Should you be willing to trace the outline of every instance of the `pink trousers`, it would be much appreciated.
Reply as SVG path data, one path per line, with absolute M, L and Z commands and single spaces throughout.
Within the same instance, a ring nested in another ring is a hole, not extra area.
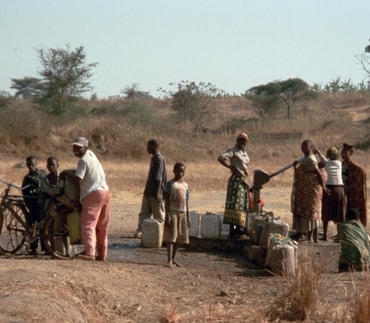
M 99 190 L 91 193 L 82 201 L 82 209 L 80 221 L 81 227 L 81 235 L 85 248 L 85 252 L 87 255 L 98 256 L 101 258 L 106 258 L 108 247 L 108 230 L 110 219 L 110 193 L 106 190 Z

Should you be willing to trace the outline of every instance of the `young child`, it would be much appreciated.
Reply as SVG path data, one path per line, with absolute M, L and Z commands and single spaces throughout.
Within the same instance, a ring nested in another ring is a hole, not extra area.
M 188 184 L 183 179 L 185 172 L 185 164 L 178 162 L 173 167 L 174 178 L 166 183 L 164 191 L 165 203 L 165 217 L 164 238 L 164 242 L 166 242 L 167 246 L 168 261 L 167 266 L 172 267 L 174 266 L 181 267 L 183 266 L 175 260 L 178 249 L 180 245 L 189 244 L 189 228 L 191 224 L 189 216 L 189 209 L 188 205 L 189 197 L 189 193 Z
M 339 159 L 340 153 L 339 147 L 335 146 L 331 146 L 326 153 L 326 157 L 318 150 L 316 149 L 315 153 L 317 153 L 325 167 L 327 174 L 326 188 L 329 190 L 328 194 L 323 194 L 322 207 L 323 235 L 322 241 L 328 241 L 327 234 L 329 221 L 333 221 L 337 226 L 337 235 L 332 238 L 338 242 L 338 235 L 339 223 L 345 222 L 346 208 L 347 204 L 342 177 L 342 164 Z
M 38 169 L 38 164 L 36 156 L 28 156 L 26 159 L 26 165 L 28 169 L 28 173 L 23 177 L 22 187 L 26 187 L 22 190 L 22 194 L 26 205 L 29 211 L 30 216 L 26 220 L 28 225 L 31 226 L 37 222 L 41 222 L 41 216 L 42 210 L 40 200 L 41 184 L 43 179 L 46 175 L 46 172 Z M 35 255 L 37 254 L 36 250 L 38 246 L 38 239 L 30 244 L 30 254 Z
M 62 193 L 62 188 L 60 184 L 59 173 L 59 163 L 57 158 L 53 156 L 47 158 L 47 168 L 49 172 L 43 179 L 41 183 L 41 191 L 43 199 L 42 202 L 42 216 L 49 212 L 51 212 L 54 207 L 55 209 L 54 201 L 55 197 Z

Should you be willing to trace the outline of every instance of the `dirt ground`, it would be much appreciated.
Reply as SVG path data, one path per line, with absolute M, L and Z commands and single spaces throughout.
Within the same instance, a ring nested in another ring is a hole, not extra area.
M 245 253 L 238 251 L 224 251 L 183 249 L 179 251 L 178 261 L 183 264 L 183 268 L 166 268 L 166 248 L 153 249 L 141 247 L 139 239 L 133 238 L 140 204 L 140 196 L 135 202 L 112 201 L 112 217 L 110 230 L 108 262 L 89 262 L 78 260 L 55 260 L 43 255 L 33 256 L 22 254 L 0 257 L 0 322 L 215 322 L 263 322 L 263 313 L 271 302 L 281 293 L 282 278 L 273 276 L 247 260 Z M 328 293 L 323 293 L 323 298 L 328 298 L 333 312 L 345 300 L 353 283 L 353 277 L 348 275 L 339 275 L 328 270 L 324 273 L 322 287 Z M 290 222 L 289 201 L 290 189 L 272 188 L 265 191 L 266 208 Z M 226 192 L 213 192 L 205 194 L 198 193 L 191 197 L 191 209 L 201 213 L 209 211 L 222 212 Z M 328 263 L 336 263 L 338 255 L 338 246 L 329 242 L 322 242 L 324 249 L 316 249 L 313 253 L 324 255 Z M 329 251 L 323 254 L 325 247 Z

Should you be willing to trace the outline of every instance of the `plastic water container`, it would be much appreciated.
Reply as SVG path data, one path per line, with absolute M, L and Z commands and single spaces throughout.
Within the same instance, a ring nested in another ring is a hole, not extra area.
M 296 253 L 295 249 L 292 245 L 286 244 L 282 244 L 280 245 L 276 245 L 272 250 L 271 257 L 270 262 L 271 260 L 271 271 L 277 274 L 294 275 L 297 266 L 295 253 Z
M 70 241 L 71 246 L 72 245 L 81 243 L 80 226 L 80 212 L 78 211 L 74 211 L 72 212 L 67 214 L 67 223 Z
M 250 233 L 252 230 L 252 225 L 254 221 L 254 218 L 258 216 L 262 216 L 258 213 L 248 213 L 247 226 L 247 231 Z
M 79 201 L 79 184 L 75 182 L 71 181 L 74 176 L 76 171 L 75 169 L 66 169 L 68 170 L 63 170 L 62 174 L 63 173 L 67 175 L 63 184 L 63 194 L 69 201 L 74 202 Z
M 270 268 L 271 266 L 271 255 L 273 251 L 273 250 L 277 245 L 281 245 L 282 243 L 283 237 L 279 234 L 271 234 L 270 237 L 270 242 L 269 242 L 265 260 L 265 266 L 266 268 Z
M 258 244 L 260 240 L 260 235 L 261 229 L 265 223 L 266 222 L 266 218 L 261 215 L 257 215 L 251 218 L 251 231 L 249 232 L 251 240 L 255 243 Z
M 220 239 L 228 239 L 230 231 L 230 225 L 228 224 L 223 223 L 224 215 L 223 211 L 215 214 L 218 214 L 220 216 L 221 226 Z
M 189 229 L 189 236 L 192 237 L 196 237 L 200 238 L 201 236 L 201 215 L 193 211 L 192 211 L 190 212 L 189 213 L 190 220 L 191 222 L 191 226 Z
M 283 237 L 287 237 L 288 235 L 289 229 L 289 225 L 286 223 L 280 220 L 273 219 L 273 220 L 266 222 L 263 228 L 260 239 L 259 244 L 261 248 L 266 249 L 268 248 L 269 239 L 269 235 L 272 234 L 279 234 Z
M 143 222 L 141 241 L 142 246 L 146 248 L 159 248 L 162 246 L 163 238 L 164 225 L 164 221 L 157 219 L 145 219 Z
M 220 239 L 221 235 L 221 216 L 218 214 L 207 214 L 209 213 L 202 215 L 201 220 L 201 234 L 202 238 L 211 239 Z

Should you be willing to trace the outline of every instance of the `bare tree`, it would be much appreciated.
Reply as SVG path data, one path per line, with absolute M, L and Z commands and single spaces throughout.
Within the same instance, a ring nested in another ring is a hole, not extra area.
M 189 120 L 192 124 L 194 133 L 199 132 L 206 123 L 210 121 L 211 117 L 211 112 L 214 107 L 213 104 L 213 98 L 224 94 L 224 92 L 211 83 L 200 82 L 200 83 L 185 81 L 183 81 L 177 84 L 172 83 L 169 85 L 175 85 L 177 89 L 174 91 L 168 91 L 161 89 L 159 90 L 172 97 L 172 107 L 177 113 L 178 118 L 185 124 Z

